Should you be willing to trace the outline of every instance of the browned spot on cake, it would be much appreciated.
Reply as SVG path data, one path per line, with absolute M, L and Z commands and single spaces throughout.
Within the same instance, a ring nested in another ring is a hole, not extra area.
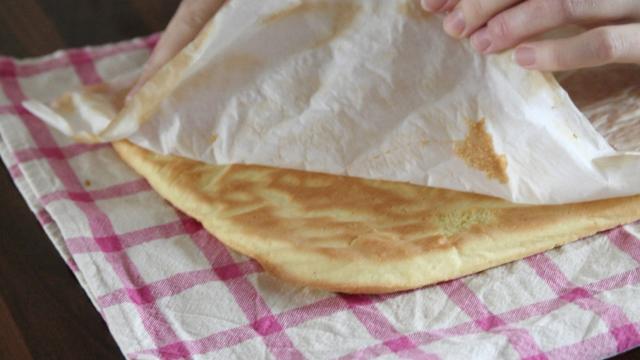
M 488 209 L 479 208 L 475 209 L 471 209 L 462 211 L 461 210 L 443 213 L 434 216 L 434 221 L 440 229 L 442 234 L 448 237 L 469 230 L 472 226 L 480 224 L 483 225 L 489 224 L 494 218 L 493 213 Z
M 485 124 L 485 119 L 475 122 L 469 121 L 469 131 L 465 139 L 455 144 L 455 151 L 458 156 L 464 160 L 466 164 L 485 173 L 488 178 L 496 180 L 503 184 L 508 183 L 507 166 L 507 160 L 505 156 L 496 154 L 490 134 L 486 131 Z
M 412 242 L 414 252 L 419 253 L 427 252 L 435 250 L 443 250 L 448 248 L 453 247 L 461 240 L 460 236 L 448 237 L 441 235 L 432 235 L 417 239 Z
M 376 259 L 400 259 L 415 254 L 417 248 L 434 247 L 440 248 L 446 245 L 432 241 L 427 245 L 427 239 L 439 239 L 442 235 L 436 235 L 438 230 L 429 220 L 430 207 L 434 203 L 420 196 L 421 187 L 396 183 L 390 187 L 388 183 L 372 181 L 291 170 L 239 165 L 234 165 L 226 169 L 216 182 L 218 187 L 207 190 L 209 200 L 219 203 L 226 213 L 231 214 L 226 220 L 244 227 L 245 232 L 271 239 L 280 239 L 284 242 L 292 242 L 303 251 L 315 251 L 329 256 L 350 259 L 355 256 Z M 371 219 L 376 219 L 375 225 L 370 227 Z M 292 233 L 296 234 L 295 240 L 289 237 Z M 319 190 L 317 184 L 323 185 Z
M 409 17 L 415 19 L 428 19 L 432 14 L 424 9 L 418 2 L 418 0 L 405 0 L 407 1 L 402 1 L 398 3 L 397 8 L 398 12 L 404 16 Z
M 329 34 L 318 40 L 315 46 L 320 47 L 325 45 L 337 37 L 344 32 L 354 20 L 360 9 L 357 5 L 349 2 L 335 1 L 303 1 L 269 15 L 262 20 L 262 24 L 269 24 L 280 21 L 292 16 L 311 14 L 318 17 L 330 17 L 332 20 L 332 28 Z
M 87 179 L 87 180 L 84 181 L 84 183 L 85 187 L 89 187 L 93 184 L 92 183 L 91 181 Z
M 430 225 L 428 221 L 419 222 L 400 225 L 391 227 L 386 230 L 390 232 L 398 235 L 402 237 L 404 236 L 420 234 L 433 229 Z

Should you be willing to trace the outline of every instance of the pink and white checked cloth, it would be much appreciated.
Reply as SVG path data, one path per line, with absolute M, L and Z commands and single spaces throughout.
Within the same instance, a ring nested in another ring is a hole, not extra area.
M 97 83 L 142 66 L 158 36 L 113 45 L 59 52 L 43 58 L 19 61 L 0 56 L 0 154 L 24 197 L 104 319 L 123 353 L 131 359 L 226 358 L 402 358 L 428 359 L 449 358 L 472 359 L 516 358 L 533 359 L 592 359 L 606 357 L 640 345 L 640 223 L 628 225 L 561 248 L 476 275 L 411 292 L 382 296 L 343 296 L 285 284 L 264 273 L 256 263 L 229 250 L 202 229 L 200 224 L 175 210 L 148 187 L 147 183 L 121 162 L 108 145 L 92 146 L 77 144 L 45 126 L 20 105 L 23 100 L 31 98 L 48 101 L 73 88 Z

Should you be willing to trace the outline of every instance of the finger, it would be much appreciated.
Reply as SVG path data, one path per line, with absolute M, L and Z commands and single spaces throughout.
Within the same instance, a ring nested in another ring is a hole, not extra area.
M 129 98 L 137 92 L 143 84 L 190 42 L 192 41 L 221 6 L 225 0 L 183 0 L 178 9 L 144 67 L 141 75 L 139 79 L 128 95 Z
M 612 63 L 635 63 L 640 64 L 640 24 L 630 24 L 597 28 L 571 38 L 564 39 L 540 41 L 521 45 L 514 51 L 514 57 L 517 63 L 526 68 L 548 71 L 558 71 L 597 66 Z
M 444 29 L 450 35 L 458 38 L 465 37 L 484 25 L 495 15 L 504 10 L 523 0 L 461 0 L 452 12 L 447 15 L 444 20 Z
M 450 11 L 456 7 L 460 0 L 447 0 L 447 1 L 441 10 L 446 12 Z
M 448 11 L 454 8 L 458 4 L 459 0 L 421 0 L 422 7 L 428 11 L 435 12 L 443 12 Z
M 602 1 L 580 0 L 527 0 L 491 18 L 485 26 L 474 33 L 471 37 L 471 43 L 479 51 L 485 53 L 497 52 L 514 46 L 526 39 L 536 35 L 541 34 L 565 24 L 605 22 L 635 17 L 640 19 L 640 0 L 612 0 Z

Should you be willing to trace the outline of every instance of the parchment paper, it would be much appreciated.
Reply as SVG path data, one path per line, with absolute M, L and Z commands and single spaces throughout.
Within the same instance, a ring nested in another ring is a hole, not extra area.
M 513 62 L 511 52 L 490 56 L 478 55 L 467 42 L 451 39 L 442 31 L 441 18 L 422 11 L 414 0 L 358 0 L 326 1 L 274 0 L 249 1 L 229 1 L 194 42 L 150 81 L 119 113 L 116 106 L 87 91 L 69 94 L 52 106 L 32 101 L 25 104 L 29 110 L 68 135 L 94 142 L 126 138 L 158 153 L 178 155 L 214 164 L 249 163 L 360 177 L 398 181 L 497 196 L 515 202 L 541 204 L 578 202 L 640 193 L 640 119 L 640 109 L 633 83 L 615 95 L 606 91 L 604 97 L 586 102 L 596 127 L 578 109 L 552 75 L 522 69 Z M 129 74 L 111 86 L 123 90 L 135 79 L 136 74 Z M 588 89 L 600 86 L 581 77 L 580 86 Z M 624 109 L 607 106 L 618 96 L 616 104 L 625 103 Z M 621 144 L 618 151 L 606 140 Z M 638 74 L 637 66 L 628 72 Z

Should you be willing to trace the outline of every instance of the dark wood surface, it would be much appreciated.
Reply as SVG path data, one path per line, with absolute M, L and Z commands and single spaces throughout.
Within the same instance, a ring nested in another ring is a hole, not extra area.
M 0 165 L 0 311 L 0 359 L 117 359 L 123 358 L 106 326 L 71 272 L 58 254 L 12 182 L 6 169 Z M 106 43 L 151 33 L 164 29 L 180 0 L 3 0 L 0 3 L 0 54 L 21 57 L 40 56 L 62 48 Z M 640 359 L 640 348 L 615 358 L 620 360 Z
M 0 164 L 0 360 L 21 359 L 123 359 L 122 355 L 102 319 L 43 231 L 12 182 L 7 170 Z M 177 7 L 180 0 L 0 0 L 0 54 L 18 57 L 29 57 L 43 55 L 61 48 L 98 44 L 121 40 L 162 30 Z

